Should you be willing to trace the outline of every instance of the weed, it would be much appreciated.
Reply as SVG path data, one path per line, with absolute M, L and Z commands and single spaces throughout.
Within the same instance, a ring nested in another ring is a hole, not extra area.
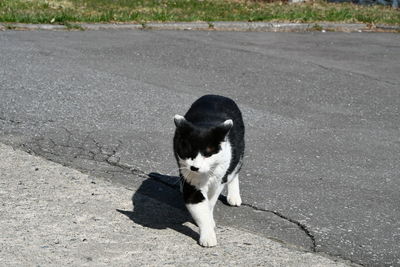
M 17 27 L 15 25 L 9 24 L 4 24 L 3 26 L 8 30 L 15 30 Z
M 311 30 L 316 31 L 322 31 L 323 29 L 323 27 L 322 26 L 318 24 L 314 24 L 311 28 Z
M 70 30 L 79 30 L 83 31 L 84 29 L 81 25 L 77 24 L 70 23 L 68 22 L 64 22 L 63 25 L 66 26 L 67 29 Z

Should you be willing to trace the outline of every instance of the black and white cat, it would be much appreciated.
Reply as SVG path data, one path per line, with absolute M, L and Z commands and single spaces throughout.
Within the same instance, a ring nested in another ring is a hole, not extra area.
M 184 117 L 176 114 L 174 120 L 176 127 L 174 139 L 174 152 L 179 168 L 179 172 L 183 182 L 183 195 L 186 206 L 199 228 L 200 234 L 199 244 L 206 247 L 216 246 L 217 242 L 215 231 L 215 222 L 213 216 L 213 209 L 226 183 L 228 188 L 227 201 L 231 206 L 240 206 L 242 202 L 240 196 L 238 174 L 242 165 L 244 150 L 244 126 L 241 113 L 235 102 L 229 98 L 216 95 L 205 95 L 194 102 Z

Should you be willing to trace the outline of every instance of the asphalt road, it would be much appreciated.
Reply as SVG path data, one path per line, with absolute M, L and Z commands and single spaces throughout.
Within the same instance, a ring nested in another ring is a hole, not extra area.
M 230 208 L 220 202 L 217 209 L 217 223 L 244 229 L 312 250 L 338 256 L 367 266 L 400 266 L 400 128 L 400 35 L 384 33 L 259 33 L 180 31 L 115 31 L 62 32 L 42 31 L 25 32 L 11 31 L 0 32 L 0 141 L 60 163 L 125 184 L 165 183 L 166 190 L 157 193 L 148 185 L 142 192 L 175 205 L 179 205 L 178 192 L 169 189 L 177 172 L 172 151 L 173 117 L 176 113 L 183 115 L 195 98 L 208 93 L 221 94 L 235 99 L 245 115 L 247 149 L 244 168 L 241 173 L 242 198 L 245 204 L 240 208 Z M 159 173 L 149 178 L 148 173 Z

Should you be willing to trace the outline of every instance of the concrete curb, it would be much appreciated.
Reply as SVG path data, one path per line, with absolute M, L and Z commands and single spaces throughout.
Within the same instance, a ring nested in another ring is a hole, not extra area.
M 192 23 L 150 23 L 144 24 L 144 28 L 146 29 L 161 30 L 209 30 L 210 28 L 210 24 L 205 22 L 196 22 Z
M 0 258 L 4 266 L 60 265 L 87 266 L 212 266 L 321 266 L 334 267 L 357 266 L 341 259 L 329 258 L 319 254 L 300 250 L 252 233 L 225 226 L 218 226 L 216 230 L 219 242 L 218 246 L 205 249 L 196 244 L 198 230 L 181 211 L 164 203 L 146 196 L 140 192 L 140 188 L 126 188 L 63 166 L 9 147 L 0 143 L 0 200 L 2 204 L 2 211 L 0 215 Z
M 223 22 L 217 21 L 215 22 L 187 22 L 165 23 L 121 24 L 105 24 L 97 23 L 93 24 L 85 23 L 72 23 L 68 25 L 36 24 L 8 23 L 4 23 L 0 24 L 0 30 L 128 30 L 206 30 L 229 31 L 248 31 L 271 32 L 294 32 L 317 31 L 359 32 L 380 32 L 384 31 L 395 32 L 400 32 L 400 26 L 396 25 L 379 25 L 359 24 L 337 23 L 286 23 L 264 22 Z

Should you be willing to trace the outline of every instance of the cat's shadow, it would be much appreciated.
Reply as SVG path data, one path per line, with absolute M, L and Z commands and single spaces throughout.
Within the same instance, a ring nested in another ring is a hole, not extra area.
M 169 228 L 181 233 L 194 239 L 194 240 L 198 240 L 199 234 L 183 223 L 192 222 L 193 221 L 184 204 L 182 196 L 179 187 L 179 177 L 163 175 L 156 173 L 149 173 L 149 178 L 144 181 L 132 197 L 133 211 L 116 209 L 117 211 L 129 217 L 134 222 L 145 227 L 156 229 L 165 229 Z

